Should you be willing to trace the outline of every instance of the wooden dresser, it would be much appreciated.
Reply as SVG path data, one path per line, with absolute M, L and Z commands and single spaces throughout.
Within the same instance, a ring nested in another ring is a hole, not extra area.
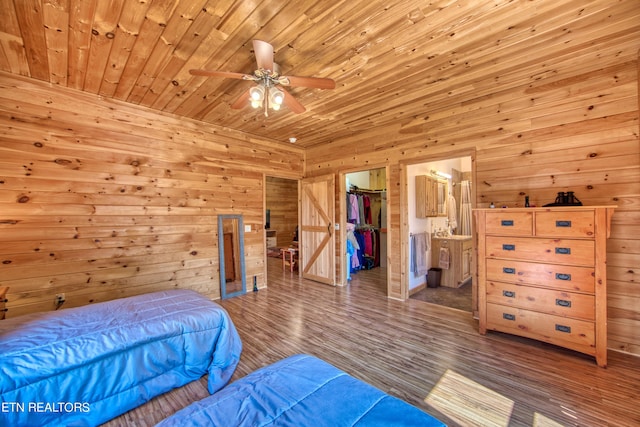
M 0 320 L 4 319 L 5 318 L 5 314 L 7 310 L 5 306 L 6 301 L 7 303 L 6 295 L 8 291 L 9 288 L 7 287 L 0 286 Z
M 606 367 L 607 357 L 606 240 L 609 236 L 611 219 L 615 207 L 575 207 L 482 209 L 474 210 L 478 235 L 478 283 L 479 333 L 484 334 L 489 330 L 500 331 L 543 341 L 594 356 L 598 365 Z

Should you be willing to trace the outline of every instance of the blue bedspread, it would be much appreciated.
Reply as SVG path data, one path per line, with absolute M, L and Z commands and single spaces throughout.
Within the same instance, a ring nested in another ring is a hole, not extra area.
M 159 423 L 156 427 L 193 426 L 256 427 L 261 426 L 326 427 L 353 426 L 366 427 L 381 426 L 415 427 L 445 426 L 442 422 L 411 405 L 351 376 L 320 359 L 307 355 L 296 355 L 258 370 L 230 384 L 213 395 L 194 403 Z
M 18 317 L 0 321 L 0 425 L 12 426 L 77 425 L 98 425 L 135 407 L 160 394 L 193 381 L 208 373 L 208 388 L 212 394 L 228 382 L 239 361 L 242 344 L 234 326 L 225 309 L 194 291 L 174 290 L 153 293 L 75 308 Z

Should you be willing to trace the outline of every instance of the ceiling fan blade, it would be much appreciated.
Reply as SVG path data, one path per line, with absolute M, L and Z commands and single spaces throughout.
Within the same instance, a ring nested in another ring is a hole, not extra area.
M 293 113 L 299 114 L 305 112 L 306 108 L 289 92 L 280 86 L 276 86 L 285 94 L 283 101 L 284 105 L 288 107 Z
M 273 46 L 266 42 L 259 40 L 253 40 L 253 46 L 257 64 L 258 69 L 262 69 L 266 70 L 273 71 L 274 65 L 274 53 Z
M 289 76 L 282 76 L 281 79 L 284 80 L 286 79 L 289 82 L 286 85 L 293 87 L 303 87 L 325 89 L 335 89 L 336 85 L 334 79 L 324 78 L 309 77 Z M 281 81 L 280 84 L 286 84 Z
M 241 109 L 247 105 L 249 101 L 250 97 L 250 95 L 249 90 L 246 90 L 237 98 L 231 106 L 232 109 Z
M 189 70 L 190 74 L 198 76 L 213 77 L 227 78 L 249 80 L 254 80 L 254 77 L 246 74 L 240 73 L 220 71 L 211 71 L 195 69 Z

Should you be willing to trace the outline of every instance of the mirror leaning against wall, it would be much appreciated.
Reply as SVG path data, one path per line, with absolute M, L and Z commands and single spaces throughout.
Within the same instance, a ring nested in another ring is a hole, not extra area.
M 246 293 L 246 281 L 244 251 L 244 228 L 242 215 L 218 215 L 218 234 L 220 277 L 220 291 L 222 299 L 233 297 Z

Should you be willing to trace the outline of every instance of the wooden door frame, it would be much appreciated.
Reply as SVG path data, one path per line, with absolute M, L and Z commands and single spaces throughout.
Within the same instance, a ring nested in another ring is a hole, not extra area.
M 474 148 L 452 151 L 435 155 L 430 155 L 418 157 L 414 157 L 408 160 L 399 162 L 400 168 L 400 214 L 401 218 L 400 225 L 401 268 L 400 291 L 403 300 L 409 299 L 409 278 L 408 274 L 410 253 L 409 249 L 408 202 L 410 196 L 408 193 L 408 185 L 407 166 L 440 161 L 464 157 L 471 157 L 471 173 L 473 185 L 471 187 L 471 191 L 472 207 L 476 205 L 477 184 L 476 173 L 476 150 Z M 478 286 L 477 263 L 477 236 L 475 232 L 475 228 L 472 221 L 472 243 L 473 247 L 472 274 L 472 308 L 474 317 L 478 316 Z
M 266 219 L 267 179 L 269 177 L 274 178 L 291 180 L 296 182 L 296 189 L 299 188 L 301 177 L 297 176 L 291 176 L 274 173 L 263 173 L 262 184 L 263 182 L 262 210 L 262 214 L 263 254 L 263 271 L 264 283 L 262 283 L 262 287 L 268 287 L 267 246 Z M 298 211 L 298 231 L 300 228 L 300 222 L 299 213 L 300 207 L 298 203 L 297 209 Z M 299 193 L 296 198 L 299 200 Z

